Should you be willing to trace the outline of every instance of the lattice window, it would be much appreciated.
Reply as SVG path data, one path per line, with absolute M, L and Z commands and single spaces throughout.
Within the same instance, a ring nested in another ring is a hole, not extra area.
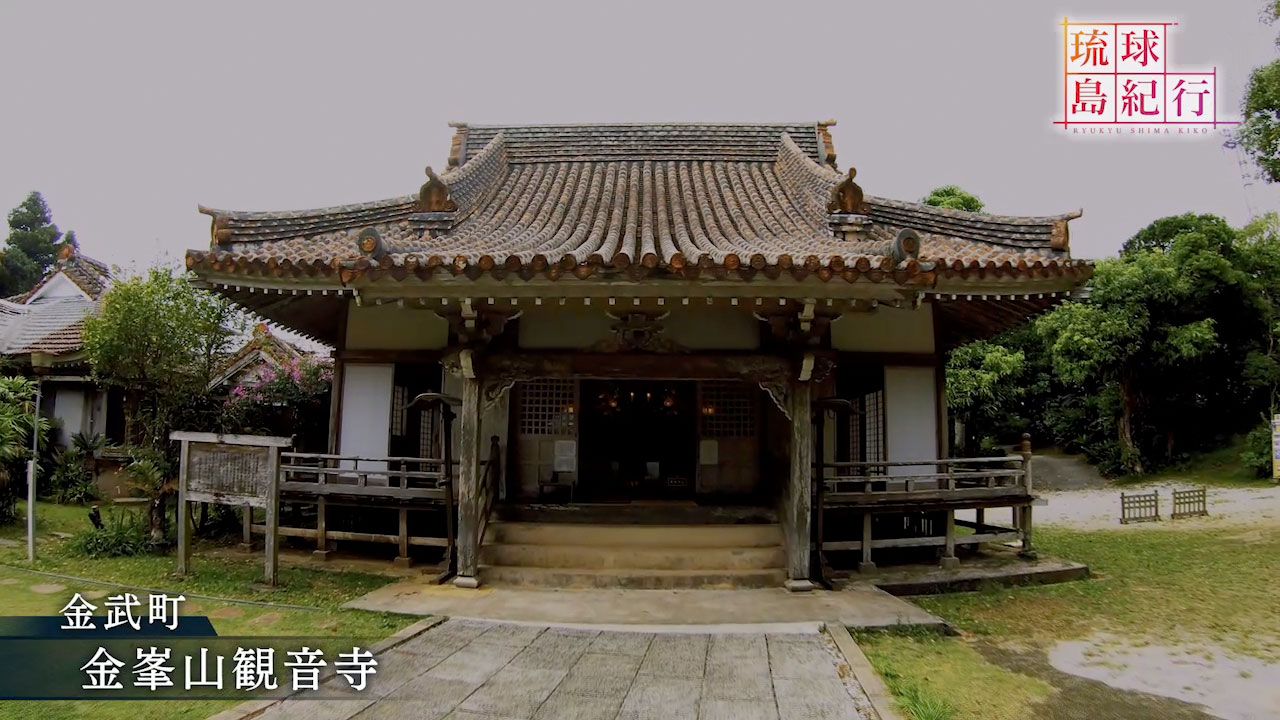
M 863 442 L 863 449 L 864 461 L 873 462 L 886 460 L 885 443 L 885 421 L 884 390 L 878 390 L 866 394 L 862 400 L 865 431 Z M 884 472 L 882 468 L 876 472 Z
M 884 390 L 877 390 L 862 395 L 855 402 L 861 413 L 849 413 L 847 420 L 847 457 L 849 462 L 877 462 L 886 460 L 884 426 Z M 878 475 L 887 473 L 885 467 L 873 467 L 871 468 L 840 468 L 837 474 L 843 476 L 870 474 Z
M 436 438 L 436 419 L 439 411 L 435 409 L 424 409 L 419 411 L 419 418 L 418 457 L 427 458 L 436 458 L 441 456 L 436 454 L 438 442 Z
M 520 397 L 519 432 L 524 435 L 563 436 L 572 436 L 576 434 L 577 392 L 577 382 L 573 380 L 544 379 L 524 382 L 520 386 Z
M 395 385 L 393 391 L 390 434 L 396 436 L 402 436 L 406 435 L 407 421 L 408 414 L 406 408 L 408 400 L 408 390 L 405 386 Z
M 756 433 L 757 419 L 757 399 L 753 388 L 746 383 L 735 381 L 705 381 L 700 384 L 699 410 L 701 423 L 701 436 L 707 438 L 753 437 Z

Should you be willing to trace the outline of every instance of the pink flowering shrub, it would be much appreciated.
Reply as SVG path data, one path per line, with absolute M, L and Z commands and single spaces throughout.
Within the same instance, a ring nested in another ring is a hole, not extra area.
M 246 378 L 231 388 L 223 404 L 223 431 L 261 434 L 307 436 L 318 432 L 322 434 L 328 417 L 327 406 L 333 371 L 329 364 L 306 358 L 294 358 L 280 367 L 265 366 L 254 376 Z

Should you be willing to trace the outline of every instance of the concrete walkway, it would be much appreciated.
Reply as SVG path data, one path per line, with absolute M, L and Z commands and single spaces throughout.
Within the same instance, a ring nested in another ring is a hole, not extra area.
M 754 625 L 837 622 L 849 627 L 881 627 L 901 624 L 941 627 L 945 624 L 938 618 L 912 604 L 869 585 L 860 585 L 836 592 L 818 590 L 806 593 L 791 593 L 782 589 L 674 590 L 542 589 L 505 586 L 467 590 L 417 579 L 383 586 L 343 606 L 347 608 L 428 616 L 444 616 L 600 628 L 619 626 L 706 626 L 727 624 Z M 590 625 L 582 625 L 582 618 L 590 618 Z
M 258 717 L 264 720 L 371 720 L 397 718 L 464 720 L 852 720 L 872 717 L 869 703 L 832 641 L 822 632 L 728 634 L 609 632 L 451 619 L 379 655 L 380 668 L 365 691 L 356 693 L 340 677 L 274 706 Z

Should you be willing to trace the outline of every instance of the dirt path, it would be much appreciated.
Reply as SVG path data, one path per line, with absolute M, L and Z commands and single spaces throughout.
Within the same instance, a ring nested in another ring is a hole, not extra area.
M 1035 525 L 1050 525 L 1085 530 L 1115 530 L 1138 531 L 1155 528 L 1189 530 L 1207 526 L 1248 525 L 1266 527 L 1280 527 L 1280 486 L 1264 488 L 1208 488 L 1208 517 L 1169 520 L 1168 512 L 1171 508 L 1171 494 L 1174 489 L 1186 489 L 1191 484 L 1172 482 L 1161 482 L 1147 485 L 1118 488 L 1104 488 L 1036 491 L 1048 504 L 1034 508 Z M 1119 522 L 1121 492 L 1148 492 L 1155 489 L 1160 495 L 1162 522 L 1123 524 Z M 1012 522 L 1008 509 L 987 510 L 987 522 L 1003 523 Z M 961 519 L 972 519 L 972 511 L 956 513 Z

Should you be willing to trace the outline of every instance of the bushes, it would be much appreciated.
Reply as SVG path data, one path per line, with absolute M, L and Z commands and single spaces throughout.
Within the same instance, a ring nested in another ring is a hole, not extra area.
M 1271 477 L 1273 471 L 1272 466 L 1272 430 L 1269 422 L 1264 421 L 1247 434 L 1245 441 L 1245 449 L 1240 455 L 1241 464 L 1258 477 Z
M 148 524 L 140 515 L 125 511 L 117 511 L 108 513 L 101 529 L 93 528 L 76 534 L 70 541 L 70 548 L 78 554 L 92 558 L 102 558 L 139 555 L 151 552 L 154 546 L 149 536 Z
M 60 504 L 77 504 L 87 502 L 97 498 L 98 490 L 91 473 L 86 465 L 86 456 L 77 448 L 73 447 L 59 452 L 55 455 L 49 479 L 49 493 L 52 500 Z

